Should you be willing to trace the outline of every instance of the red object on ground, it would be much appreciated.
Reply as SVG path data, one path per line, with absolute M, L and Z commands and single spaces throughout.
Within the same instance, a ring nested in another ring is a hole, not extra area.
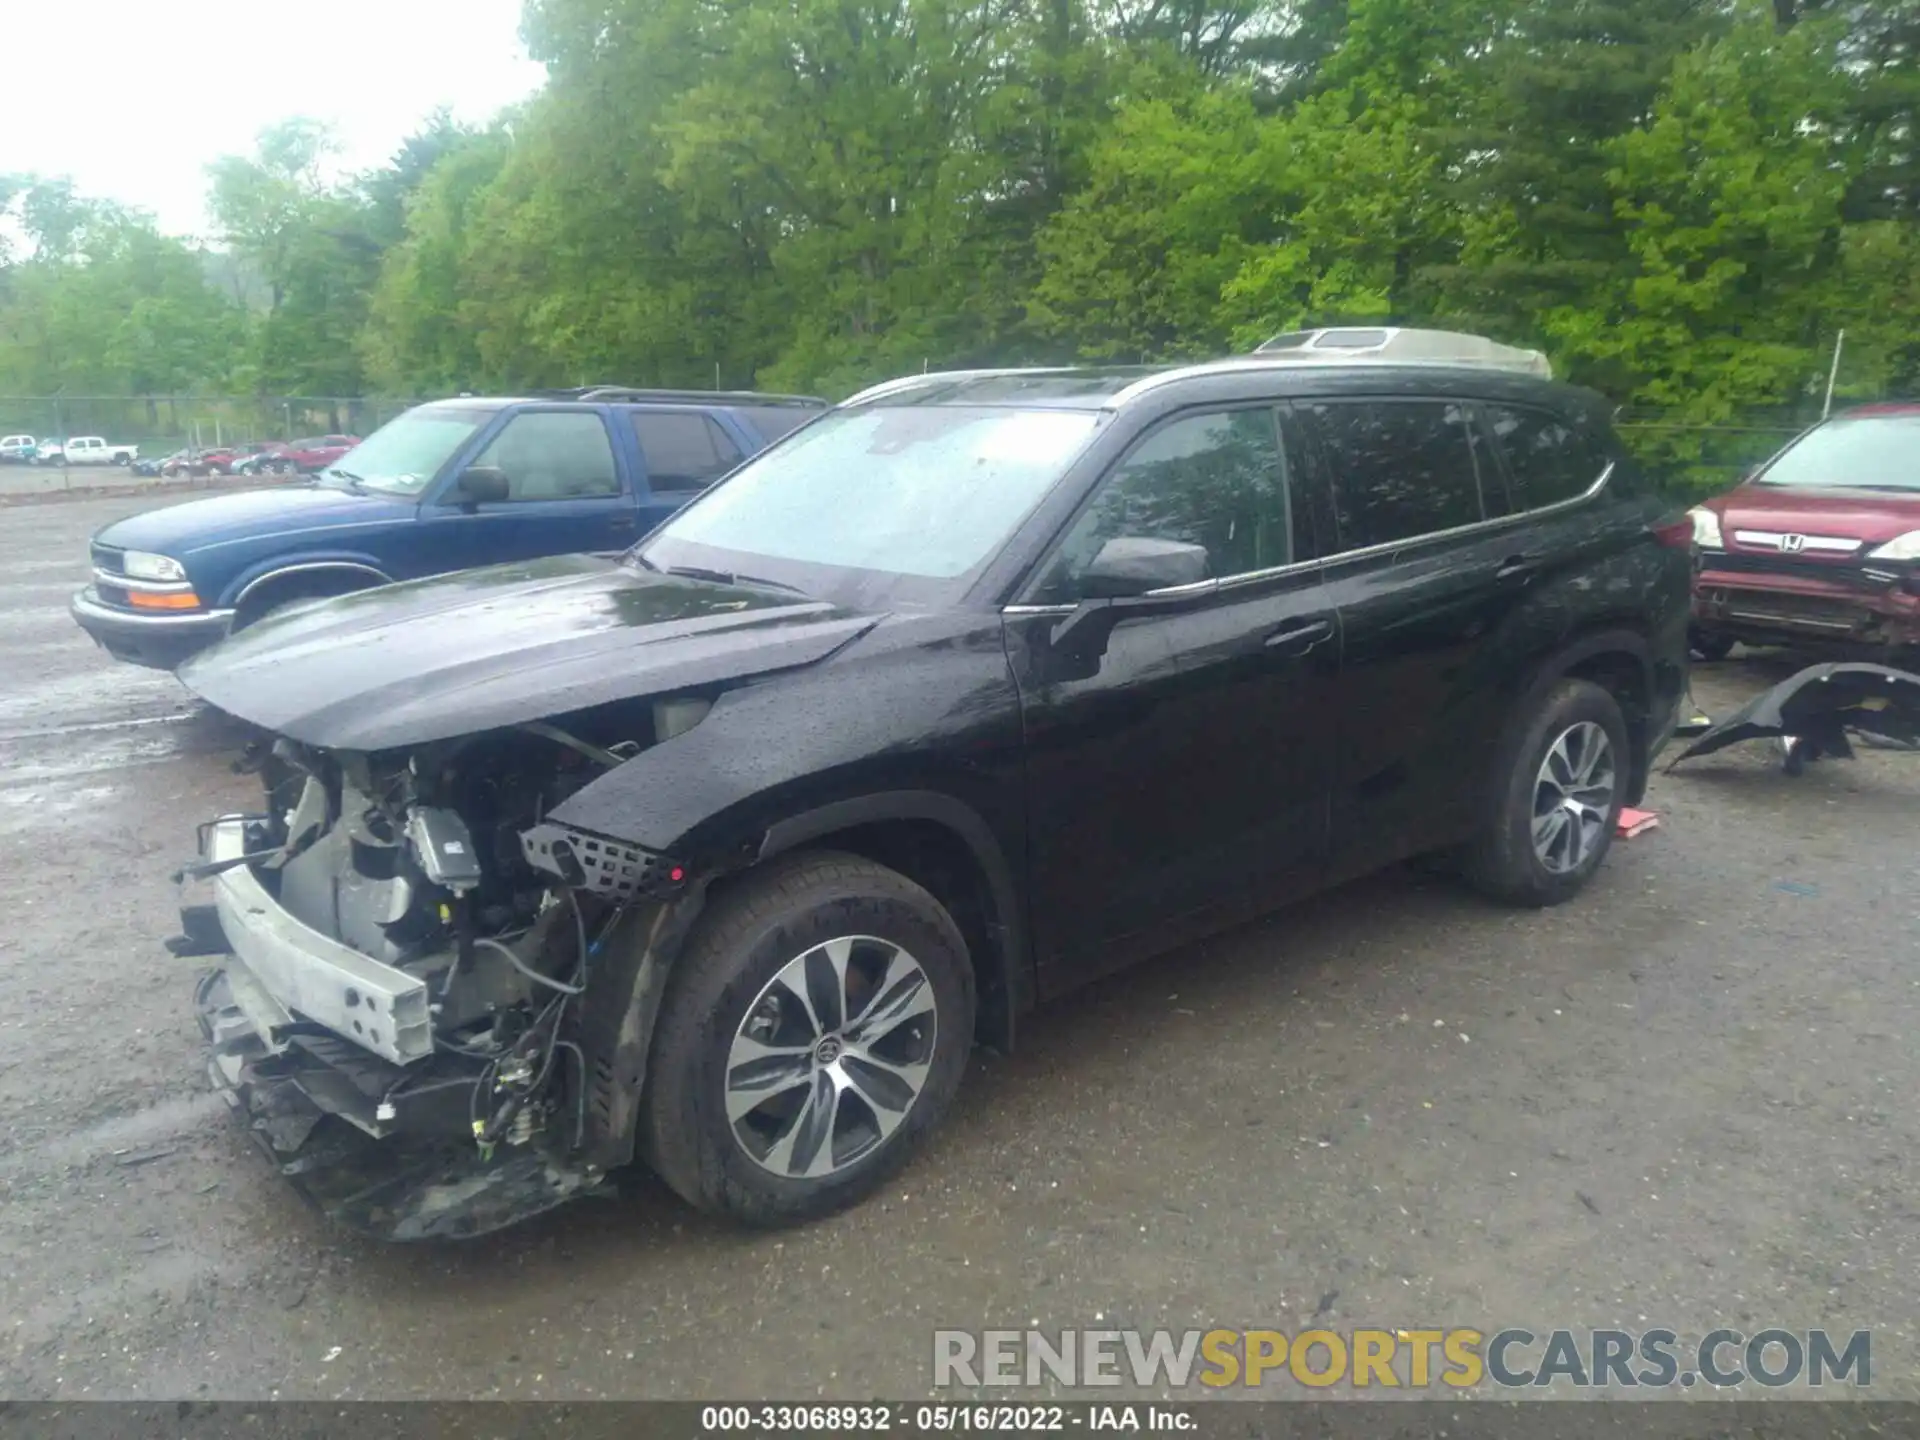
M 1619 838 L 1626 839 L 1632 838 L 1658 827 L 1660 819 L 1655 812 L 1623 807 L 1619 814 L 1616 824 L 1616 834 Z

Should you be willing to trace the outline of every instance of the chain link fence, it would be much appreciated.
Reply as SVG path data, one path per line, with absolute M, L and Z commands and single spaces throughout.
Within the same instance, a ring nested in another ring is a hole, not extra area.
M 1746 472 L 1770 458 L 1798 434 L 1821 418 L 1818 406 L 1805 409 L 1786 409 L 1742 416 L 1739 420 L 1711 425 L 1671 421 L 1654 412 L 1624 410 L 1615 416 L 1615 427 L 1626 444 L 1666 492 L 1678 498 L 1703 498 L 1734 486 Z
M 156 457 L 182 449 L 206 449 L 228 444 L 287 441 L 324 434 L 366 435 L 420 400 L 416 399 L 321 396 L 252 397 L 163 395 L 113 396 L 63 394 L 31 396 L 0 395 L 0 436 L 27 434 L 37 439 L 62 441 L 75 436 L 101 436 L 110 442 L 139 444 L 143 457 Z

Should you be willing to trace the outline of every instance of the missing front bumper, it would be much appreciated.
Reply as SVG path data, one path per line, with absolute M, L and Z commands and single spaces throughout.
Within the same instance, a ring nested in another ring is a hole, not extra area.
M 398 1242 L 470 1238 L 511 1226 L 581 1196 L 609 1191 L 599 1172 L 558 1162 L 536 1145 L 483 1157 L 459 1128 L 471 1077 L 443 1075 L 410 1083 L 407 1071 L 291 1019 L 287 1030 L 264 1034 L 256 1028 L 257 981 L 238 960 L 203 977 L 195 993 L 198 1020 L 209 1047 L 208 1073 L 236 1118 L 301 1194 L 333 1222 L 372 1238 Z
M 419 978 L 375 960 L 309 927 L 279 904 L 242 859 L 248 852 L 247 818 L 229 816 L 207 826 L 202 849 L 209 866 L 224 866 L 213 878 L 217 914 L 227 942 L 266 995 L 284 1011 L 295 1012 L 385 1060 L 404 1065 L 434 1054 L 426 983 Z

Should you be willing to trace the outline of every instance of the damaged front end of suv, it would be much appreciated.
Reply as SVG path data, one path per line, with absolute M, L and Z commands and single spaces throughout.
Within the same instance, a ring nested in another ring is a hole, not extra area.
M 369 622 L 349 598 L 279 619 L 196 660 L 181 677 L 206 700 L 266 730 L 238 763 L 261 778 L 260 807 L 201 825 L 199 858 L 181 877 L 212 892 L 185 907 L 176 953 L 223 956 L 195 996 L 214 1081 L 285 1174 L 333 1220 L 396 1241 L 482 1234 L 607 1186 L 606 1172 L 630 1160 L 647 1034 L 667 954 L 700 908 L 685 860 L 564 822 L 555 812 L 627 763 L 697 726 L 726 687 L 744 675 L 819 659 L 856 630 L 826 606 L 707 586 L 641 583 L 605 561 L 542 562 L 556 584 L 530 587 L 524 571 L 498 577 L 559 641 L 545 653 L 516 642 L 489 656 L 450 639 L 474 613 L 470 595 L 441 607 L 472 575 L 391 588 Z M 626 636 L 620 665 L 596 641 L 645 623 L 645 644 Z M 584 704 L 549 716 L 529 715 L 558 696 Z

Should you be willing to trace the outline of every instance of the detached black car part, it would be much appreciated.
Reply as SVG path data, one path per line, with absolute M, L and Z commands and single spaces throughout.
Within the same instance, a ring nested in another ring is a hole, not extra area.
M 1853 758 L 1848 731 L 1886 740 L 1903 749 L 1920 743 L 1920 675 L 1872 663 L 1821 663 L 1800 671 L 1757 696 L 1726 719 L 1715 724 L 1678 755 L 1669 767 L 1753 739 L 1773 739 L 1784 743 L 1787 773 L 1799 773 L 1808 762 L 1819 758 Z
M 874 388 L 804 426 L 696 499 L 624 557 L 573 555 L 383 587 L 274 614 L 188 662 L 180 678 L 207 702 L 260 728 L 261 807 L 205 825 L 178 954 L 228 954 L 197 994 L 214 1079 L 284 1172 L 338 1221 L 391 1240 L 479 1234 L 605 1187 L 617 1167 L 642 1159 L 688 1202 L 754 1224 L 785 1224 L 851 1205 L 904 1162 L 957 1096 L 973 1044 L 1010 1048 L 1018 1017 L 1040 1000 L 1359 872 L 1443 848 L 1487 895 L 1526 906 L 1570 900 L 1603 862 L 1621 806 L 1637 804 L 1684 693 L 1691 524 L 1667 510 L 1610 431 L 1601 398 L 1539 378 L 1540 358 L 1479 340 L 1385 329 L 1240 360 L 1168 370 L 1021 371 L 919 376 Z

